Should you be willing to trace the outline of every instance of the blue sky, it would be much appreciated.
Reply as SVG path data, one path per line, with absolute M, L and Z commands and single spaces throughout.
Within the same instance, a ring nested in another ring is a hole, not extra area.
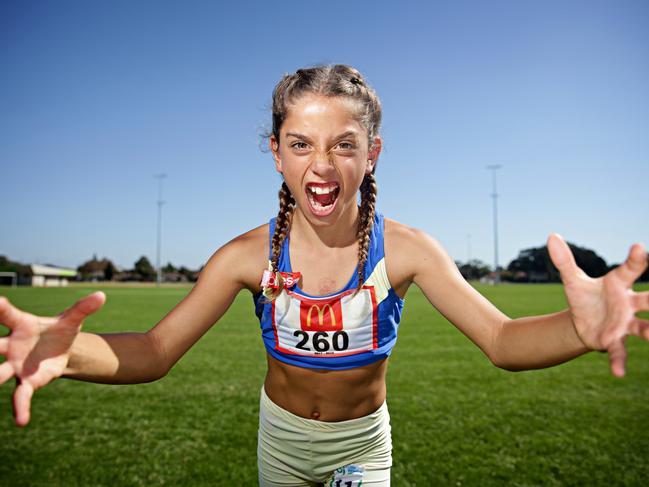
M 0 170 L 2 185 L 0 253 L 26 263 L 52 263 L 75 267 L 95 254 L 129 268 L 141 254 L 155 260 L 157 184 L 153 174 L 164 173 L 163 261 L 197 268 L 223 243 L 275 215 L 280 181 L 269 154 L 260 151 L 260 134 L 268 126 L 270 97 L 274 84 L 286 72 L 317 63 L 348 63 L 359 68 L 381 96 L 384 110 L 384 151 L 378 164 L 379 209 L 385 214 L 435 235 L 457 261 L 475 257 L 493 264 L 490 164 L 503 164 L 499 174 L 500 263 L 505 265 L 523 248 L 543 245 L 548 234 L 557 231 L 576 244 L 594 249 L 610 263 L 622 261 L 631 242 L 649 243 L 649 190 L 649 3 L 643 1 L 339 2 L 255 2 L 139 1 L 60 1 L 1 2 L 0 9 Z

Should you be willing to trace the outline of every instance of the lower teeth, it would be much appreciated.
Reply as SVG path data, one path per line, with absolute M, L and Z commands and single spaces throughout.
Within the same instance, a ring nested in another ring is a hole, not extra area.
M 333 205 L 335 201 L 328 205 L 323 205 L 318 202 L 313 196 L 309 194 L 309 199 L 313 207 L 318 210 L 330 208 Z

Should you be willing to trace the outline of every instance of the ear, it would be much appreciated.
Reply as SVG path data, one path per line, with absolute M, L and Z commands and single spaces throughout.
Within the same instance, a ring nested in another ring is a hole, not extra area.
M 366 166 L 366 174 L 370 174 L 374 171 L 379 156 L 382 149 L 382 140 L 380 136 L 376 136 L 373 141 L 368 154 L 368 160 Z
M 269 147 L 272 153 L 273 157 L 275 161 L 275 167 L 277 172 L 282 173 L 282 168 L 281 159 L 279 151 L 279 142 L 276 138 L 274 134 L 269 137 Z

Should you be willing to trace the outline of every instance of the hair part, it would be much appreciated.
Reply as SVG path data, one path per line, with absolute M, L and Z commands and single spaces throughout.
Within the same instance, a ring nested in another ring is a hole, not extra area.
M 369 151 L 373 148 L 375 139 L 379 133 L 382 115 L 380 100 L 373 89 L 367 84 L 359 71 L 348 65 L 324 65 L 298 70 L 294 73 L 285 75 L 274 88 L 272 99 L 272 127 L 271 134 L 279 145 L 281 128 L 294 101 L 307 94 L 314 94 L 331 97 L 344 97 L 354 101 L 357 109 L 356 116 L 358 121 L 367 131 Z M 373 172 L 365 176 L 360 187 L 361 200 L 357 230 L 358 248 L 358 282 L 356 293 L 362 289 L 371 233 L 375 214 L 377 187 Z M 279 192 L 279 210 L 272 239 L 271 266 L 273 272 L 277 273 L 282 246 L 290 230 L 295 204 L 295 200 L 284 182 Z M 269 296 L 270 301 L 281 293 L 281 286 L 279 291 Z

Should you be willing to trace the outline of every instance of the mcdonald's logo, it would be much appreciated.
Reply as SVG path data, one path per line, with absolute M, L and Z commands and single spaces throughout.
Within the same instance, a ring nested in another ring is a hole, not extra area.
M 329 317 L 333 328 L 336 328 L 336 322 L 335 315 L 332 308 L 329 304 L 324 304 L 322 308 L 317 305 L 312 305 L 309 309 L 307 316 L 307 328 L 311 328 L 312 313 L 314 310 L 317 312 L 318 320 L 318 324 L 321 329 L 324 324 L 324 315 L 325 311 L 329 310 Z
M 310 301 L 300 301 L 300 318 L 302 331 L 334 331 L 343 329 L 341 304 L 339 299 L 332 302 L 322 303 Z

